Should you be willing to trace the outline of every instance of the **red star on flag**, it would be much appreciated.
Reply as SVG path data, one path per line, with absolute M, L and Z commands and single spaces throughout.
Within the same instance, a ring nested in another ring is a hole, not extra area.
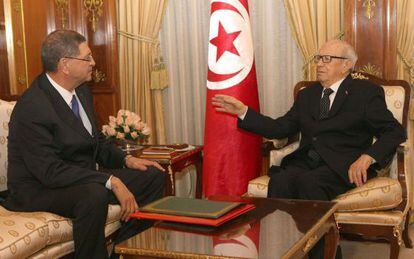
M 219 24 L 218 35 L 214 38 L 210 40 L 211 41 L 209 42 L 217 47 L 216 59 L 216 63 L 224 53 L 226 51 L 230 52 L 240 57 L 239 53 L 234 45 L 234 40 L 238 37 L 241 32 L 242 31 L 230 32 L 232 33 L 227 33 L 220 21 Z

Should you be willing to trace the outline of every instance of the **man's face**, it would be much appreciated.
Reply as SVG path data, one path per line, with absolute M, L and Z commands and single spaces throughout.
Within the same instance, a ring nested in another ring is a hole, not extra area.
M 317 62 L 317 78 L 321 83 L 324 87 L 330 87 L 331 85 L 347 75 L 349 70 L 351 67 L 351 61 L 348 59 L 344 59 L 332 58 L 329 63 L 324 63 L 322 59 Z M 321 48 L 318 54 L 322 56 L 327 55 L 339 57 L 344 57 L 343 52 L 343 47 L 339 44 L 331 44 L 328 42 Z
M 79 55 L 75 57 L 69 58 L 68 62 L 69 70 L 69 74 L 75 82 L 79 85 L 83 83 L 92 79 L 92 70 L 95 65 L 95 62 L 92 56 L 91 51 L 86 42 L 84 42 L 79 45 Z

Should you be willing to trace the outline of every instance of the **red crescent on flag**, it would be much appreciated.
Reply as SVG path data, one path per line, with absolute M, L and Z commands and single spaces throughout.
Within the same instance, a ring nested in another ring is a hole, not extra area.
M 242 71 L 242 69 L 234 73 L 228 74 L 218 74 L 214 72 L 209 69 L 208 70 L 208 75 L 209 81 L 214 82 L 218 82 L 226 80 L 235 76 Z
M 231 10 L 237 13 L 243 18 L 242 14 L 233 6 L 229 4 L 222 2 L 213 2 L 211 6 L 211 13 L 213 13 L 218 10 Z

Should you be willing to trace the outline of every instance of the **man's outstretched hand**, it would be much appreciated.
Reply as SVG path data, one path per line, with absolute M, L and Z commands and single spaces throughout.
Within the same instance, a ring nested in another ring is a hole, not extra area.
M 212 98 L 212 103 L 214 107 L 215 105 L 217 111 L 229 113 L 235 115 L 240 116 L 246 113 L 248 108 L 246 105 L 237 99 L 231 96 L 218 94 Z

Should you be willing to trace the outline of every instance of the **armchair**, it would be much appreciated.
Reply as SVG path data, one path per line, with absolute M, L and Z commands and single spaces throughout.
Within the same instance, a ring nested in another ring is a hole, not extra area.
M 378 176 L 368 181 L 363 185 L 338 196 L 336 200 L 339 205 L 335 216 L 341 236 L 350 237 L 360 239 L 364 237 L 373 237 L 377 239 L 384 239 L 390 242 L 390 258 L 398 258 L 400 246 L 403 242 L 408 249 L 413 247 L 408 234 L 408 223 L 410 215 L 411 204 L 412 180 L 409 174 L 411 169 L 407 168 L 408 160 L 406 154 L 408 147 L 403 143 L 398 149 L 392 161 L 387 167 L 378 172 Z M 396 80 L 388 81 L 363 73 L 353 73 L 352 76 L 359 79 L 370 80 L 384 88 L 387 106 L 397 120 L 406 128 L 410 96 L 410 86 L 406 81 Z M 299 148 L 297 139 L 280 140 L 264 143 L 262 151 L 263 161 L 269 165 L 263 165 L 266 169 L 273 165 L 279 165 L 283 157 Z M 264 175 L 249 181 L 247 196 L 266 197 L 269 178 L 266 174 L 268 170 L 263 170 Z M 295 86 L 294 93 L 295 97 L 301 89 L 315 83 L 310 81 L 302 81 Z

